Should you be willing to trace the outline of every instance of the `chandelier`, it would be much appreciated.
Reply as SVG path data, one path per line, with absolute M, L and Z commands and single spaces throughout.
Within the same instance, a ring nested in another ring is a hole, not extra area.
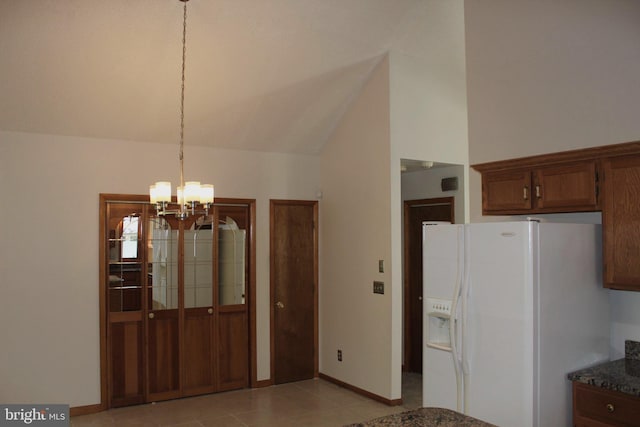
M 178 0 L 184 3 L 183 10 L 182 64 L 180 110 L 180 133 L 179 150 L 180 184 L 177 189 L 177 201 L 178 209 L 169 210 L 169 205 L 171 202 L 171 183 L 166 181 L 160 181 L 150 186 L 149 192 L 150 198 L 150 202 L 156 206 L 157 214 L 162 216 L 173 214 L 178 218 L 182 220 L 186 219 L 190 214 L 193 215 L 201 213 L 208 215 L 208 211 L 214 200 L 214 186 L 210 184 L 201 184 L 195 181 L 184 181 L 184 158 L 183 154 L 184 140 L 184 103 L 185 81 L 186 37 L 187 9 L 187 4 L 188 0 Z

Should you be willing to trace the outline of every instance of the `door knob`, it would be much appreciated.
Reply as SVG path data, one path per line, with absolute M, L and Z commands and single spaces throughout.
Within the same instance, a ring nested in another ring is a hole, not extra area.
M 276 301 L 276 307 L 281 309 L 284 308 L 284 304 L 282 302 L 278 301 L 277 303 Z
M 420 301 L 422 301 L 423 297 L 421 296 L 419 296 L 418 299 Z

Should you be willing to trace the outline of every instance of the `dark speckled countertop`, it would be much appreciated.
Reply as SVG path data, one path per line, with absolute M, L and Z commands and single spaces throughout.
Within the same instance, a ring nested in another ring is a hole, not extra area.
M 406 412 L 385 416 L 361 423 L 353 424 L 344 427 L 393 427 L 397 426 L 410 427 L 489 427 L 497 427 L 493 425 L 448 409 L 428 407 L 430 408 L 421 408 Z
M 595 366 L 568 374 L 569 380 L 576 381 L 591 385 L 640 397 L 640 342 L 627 340 L 625 343 L 625 358 L 600 364 Z

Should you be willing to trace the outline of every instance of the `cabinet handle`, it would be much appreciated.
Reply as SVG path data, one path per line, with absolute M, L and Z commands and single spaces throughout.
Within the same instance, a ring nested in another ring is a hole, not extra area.
M 148 315 L 149 319 L 153 319 L 155 317 L 154 313 L 149 313 Z
M 535 188 L 536 192 L 536 196 L 537 198 L 541 198 L 541 196 L 540 185 L 536 185 Z
M 207 310 L 208 314 L 213 314 L 213 308 L 210 308 Z
M 611 413 L 614 412 L 615 408 L 613 404 L 609 403 L 606 405 L 607 411 Z
M 528 199 L 528 188 L 529 187 L 525 186 L 523 188 L 523 199 L 526 200 Z

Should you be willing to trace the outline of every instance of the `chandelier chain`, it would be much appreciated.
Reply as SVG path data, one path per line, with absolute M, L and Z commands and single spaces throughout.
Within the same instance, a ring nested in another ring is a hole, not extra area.
M 182 56 L 181 79 L 181 94 L 180 117 L 180 145 L 179 149 L 180 171 L 180 184 L 183 189 L 184 187 L 184 169 L 183 162 L 184 156 L 183 152 L 184 140 L 184 104 L 185 82 L 185 73 L 186 51 L 186 36 L 187 14 L 187 1 L 184 1 L 183 12 L 183 23 L 182 46 Z
M 184 173 L 184 148 L 185 106 L 184 101 L 185 93 L 186 43 L 187 21 L 187 0 L 178 0 L 184 3 L 183 12 L 182 53 L 181 76 L 180 111 L 179 161 L 180 179 L 176 200 L 178 205 L 178 209 L 169 209 L 169 205 L 173 203 L 171 193 L 171 183 L 167 181 L 159 181 L 149 187 L 149 201 L 156 206 L 156 213 L 160 216 L 174 214 L 178 220 L 183 220 L 192 215 L 200 214 L 209 215 L 209 209 L 214 205 L 214 186 L 210 184 L 202 184 L 198 181 L 191 181 L 185 182 Z

